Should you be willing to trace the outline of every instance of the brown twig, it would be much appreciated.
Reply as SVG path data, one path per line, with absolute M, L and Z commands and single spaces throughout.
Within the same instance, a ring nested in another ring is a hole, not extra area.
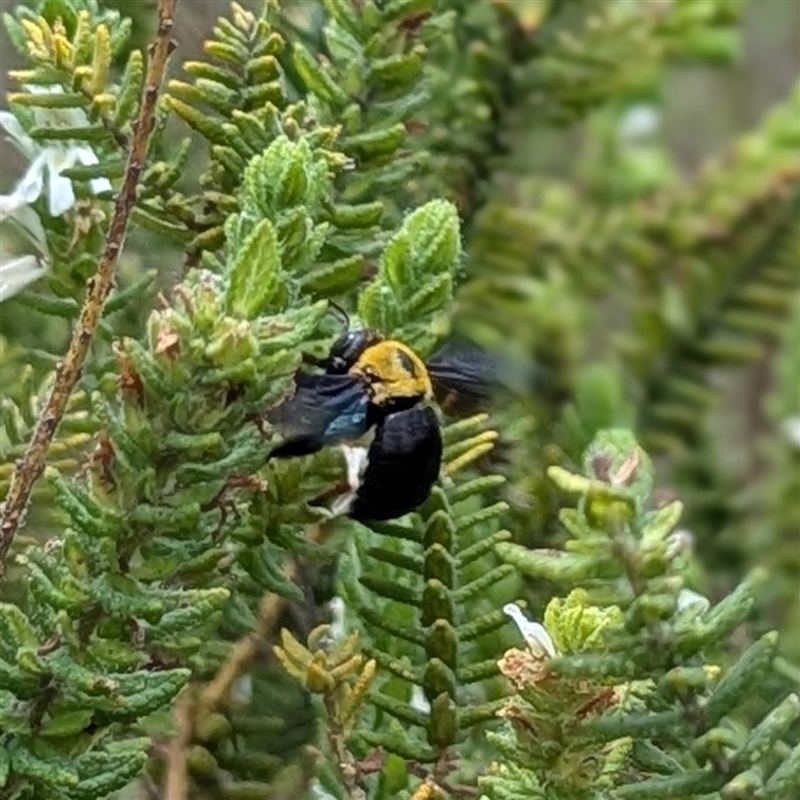
M 225 704 L 235 680 L 242 674 L 257 655 L 263 642 L 269 638 L 286 603 L 286 599 L 269 593 L 263 597 L 259 607 L 256 630 L 239 640 L 233 647 L 228 657 L 213 679 L 201 692 L 201 706 L 204 713 L 210 713 L 221 708 Z M 295 576 L 294 563 L 284 569 L 284 573 L 291 581 Z
M 323 697 L 328 719 L 329 740 L 339 765 L 340 771 L 347 795 L 349 800 L 366 800 L 366 794 L 359 784 L 360 776 L 358 763 L 353 755 L 348 749 L 346 743 L 346 736 L 341 724 L 334 699 L 330 693 L 326 693 Z
M 39 416 L 29 445 L 23 457 L 16 463 L 0 520 L 0 582 L 3 577 L 5 559 L 15 535 L 21 524 L 35 483 L 44 471 L 47 451 L 63 415 L 72 392 L 80 376 L 94 332 L 101 317 L 104 304 L 113 287 L 115 270 L 122 248 L 135 201 L 139 179 L 145 163 L 150 137 L 154 128 L 156 103 L 168 57 L 175 47 L 171 39 L 177 0 L 159 0 L 158 9 L 159 22 L 156 40 L 149 50 L 149 64 L 122 185 L 118 193 L 104 249 L 95 274 L 87 283 L 87 294 L 66 355 L 57 364 L 54 383 L 43 410 Z
M 243 637 L 234 644 L 226 660 L 219 669 L 212 681 L 203 687 L 185 691 L 176 705 L 174 715 L 177 733 L 169 742 L 164 757 L 167 763 L 165 791 L 164 800 L 187 800 L 189 783 L 186 765 L 186 751 L 197 726 L 207 715 L 224 709 L 228 701 L 232 687 L 239 676 L 243 674 L 262 649 L 264 643 L 270 639 L 287 602 L 284 598 L 267 592 L 262 598 L 258 610 L 255 630 Z M 320 543 L 326 538 L 328 531 L 325 525 L 319 524 L 312 527 L 307 536 L 309 541 Z M 297 580 L 298 572 L 297 562 L 292 559 L 287 562 L 283 570 L 285 576 L 292 581 Z
M 233 647 L 228 657 L 210 683 L 205 686 L 200 695 L 200 713 L 211 713 L 221 708 L 225 704 L 235 680 L 242 674 L 257 655 L 263 643 L 269 639 L 287 602 L 283 597 L 269 593 L 261 599 L 258 611 L 256 629 L 238 641 Z M 329 533 L 325 525 L 319 524 L 312 527 L 307 536 L 308 541 L 321 543 Z M 291 560 L 284 566 L 283 573 L 291 581 L 297 580 L 298 570 L 296 561 Z
M 164 800 L 186 800 L 188 796 L 187 748 L 191 740 L 192 728 L 191 710 L 193 697 L 191 687 L 184 691 L 177 701 L 173 711 L 173 717 L 177 733 L 170 741 L 166 753 L 167 765 Z

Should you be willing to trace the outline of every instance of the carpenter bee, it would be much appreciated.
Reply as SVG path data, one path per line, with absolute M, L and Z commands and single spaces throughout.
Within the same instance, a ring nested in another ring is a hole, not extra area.
M 329 445 L 355 441 L 374 427 L 374 437 L 367 451 L 367 460 L 349 515 L 360 521 L 393 519 L 414 510 L 426 499 L 439 475 L 443 448 L 440 426 L 434 403 L 438 401 L 444 410 L 464 410 L 465 400 L 485 399 L 494 380 L 492 359 L 476 349 L 450 345 L 432 356 L 427 365 L 411 348 L 399 341 L 387 339 L 372 329 L 354 329 L 336 340 L 325 358 L 306 357 L 306 361 L 322 371 L 317 373 L 302 371 L 296 375 L 296 394 L 267 413 L 267 418 L 284 436 L 284 441 L 272 451 L 271 457 L 282 458 L 311 454 Z

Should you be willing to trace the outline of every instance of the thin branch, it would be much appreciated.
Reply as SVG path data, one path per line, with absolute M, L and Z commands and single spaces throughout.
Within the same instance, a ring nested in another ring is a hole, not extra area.
M 173 718 L 177 732 L 169 743 L 166 756 L 167 764 L 165 787 L 165 800 L 188 800 L 188 782 L 187 749 L 191 740 L 192 728 L 191 712 L 193 697 L 191 689 L 186 689 L 177 701 L 173 711 Z
M 263 596 L 259 605 L 255 630 L 236 642 L 226 660 L 220 668 L 212 681 L 203 688 L 200 697 L 200 710 L 198 717 L 218 710 L 223 707 L 237 678 L 244 673 L 260 651 L 263 644 L 271 638 L 280 616 L 287 603 L 286 599 L 268 592 Z M 329 533 L 328 529 L 323 523 L 311 527 L 306 537 L 310 542 L 319 543 L 323 542 Z M 290 581 L 296 581 L 298 576 L 298 568 L 295 560 L 289 560 L 282 570 L 284 574 Z
M 35 483 L 44 471 L 47 451 L 64 413 L 71 394 L 80 377 L 93 335 L 101 317 L 104 304 L 113 288 L 115 270 L 123 245 L 130 217 L 135 204 L 138 184 L 146 159 L 150 137 L 154 128 L 156 104 L 168 58 L 175 46 L 171 38 L 177 0 L 159 0 L 158 9 L 159 22 L 156 40 L 149 49 L 149 64 L 122 185 L 117 197 L 104 249 L 95 274 L 87 283 L 87 294 L 66 355 L 57 364 L 54 383 L 43 410 L 39 416 L 29 445 L 23 457 L 16 463 L 0 521 L 0 582 L 3 578 L 6 555 L 21 524 Z
M 245 672 L 260 650 L 263 643 L 268 640 L 273 631 L 286 602 L 284 598 L 272 594 L 268 594 L 263 597 L 259 606 L 256 630 L 237 641 L 226 660 L 213 679 L 201 692 L 201 713 L 210 713 L 220 709 L 225 705 L 231 689 L 238 677 Z M 290 567 L 283 570 L 287 578 L 295 579 L 295 571 Z
M 245 672 L 261 650 L 263 643 L 269 640 L 286 605 L 286 599 L 270 593 L 263 596 L 259 605 L 255 630 L 243 637 L 234 644 L 227 658 L 217 672 L 213 680 L 201 689 L 191 692 L 185 691 L 175 708 L 174 717 L 177 734 L 170 740 L 165 757 L 167 767 L 165 791 L 165 800 L 187 800 L 189 784 L 186 759 L 186 750 L 192 738 L 195 725 L 207 715 L 225 707 L 235 681 Z M 283 568 L 284 575 L 290 580 L 296 580 L 298 572 L 296 561 L 290 560 Z M 317 542 L 324 537 L 323 528 L 320 524 L 312 528 L 308 538 Z M 197 708 L 194 713 L 189 713 L 193 705 Z
M 346 743 L 346 737 L 340 721 L 334 698 L 331 693 L 326 692 L 323 697 L 328 719 L 329 739 L 340 768 L 340 772 L 347 794 L 348 800 L 366 800 L 366 794 L 359 784 L 360 777 L 358 764 L 354 756 L 348 749 Z

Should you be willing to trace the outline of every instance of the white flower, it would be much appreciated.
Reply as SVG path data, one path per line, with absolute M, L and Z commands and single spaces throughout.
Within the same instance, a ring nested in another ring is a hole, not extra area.
M 0 198 L 0 221 L 9 220 L 20 230 L 32 245 L 35 253 L 7 258 L 3 257 L 0 261 L 0 303 L 12 297 L 46 274 L 49 268 L 45 233 L 38 215 L 27 204 L 11 210 L 2 202 L 6 198 Z
M 28 169 L 10 195 L 0 196 L 0 209 L 5 217 L 38 199 L 47 184 L 49 212 L 51 216 L 60 216 L 72 207 L 76 200 L 71 181 L 60 173 L 78 164 L 88 166 L 98 164 L 98 159 L 92 148 L 85 144 L 55 141 L 43 146 L 31 139 L 13 114 L 7 111 L 0 111 L 0 124 L 15 145 L 29 161 Z M 37 127 L 61 128 L 86 126 L 89 120 L 81 109 L 54 109 L 36 108 L 33 112 Z M 107 178 L 97 178 L 89 183 L 94 194 L 110 191 L 112 187 Z M 25 89 L 30 93 L 63 93 L 60 86 L 29 86 Z
M 430 704 L 426 697 L 422 688 L 417 685 L 413 685 L 412 692 L 409 705 L 413 708 L 424 713 L 429 713 L 431 709 Z
M 0 262 L 0 303 L 15 295 L 47 273 L 47 266 L 43 259 L 34 255 L 24 255 Z
M 534 655 L 541 658 L 546 657 L 555 657 L 558 652 L 550 635 L 544 626 L 539 623 L 530 621 L 523 613 L 519 606 L 513 602 L 503 606 L 503 612 L 511 618 L 517 627 Z

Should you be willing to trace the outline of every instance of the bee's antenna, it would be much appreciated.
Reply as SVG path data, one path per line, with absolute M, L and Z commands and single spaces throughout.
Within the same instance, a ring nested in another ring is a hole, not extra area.
M 329 300 L 328 302 L 330 307 L 338 314 L 344 323 L 345 329 L 348 330 L 350 329 L 350 321 L 349 316 L 345 310 L 339 305 L 335 301 Z

